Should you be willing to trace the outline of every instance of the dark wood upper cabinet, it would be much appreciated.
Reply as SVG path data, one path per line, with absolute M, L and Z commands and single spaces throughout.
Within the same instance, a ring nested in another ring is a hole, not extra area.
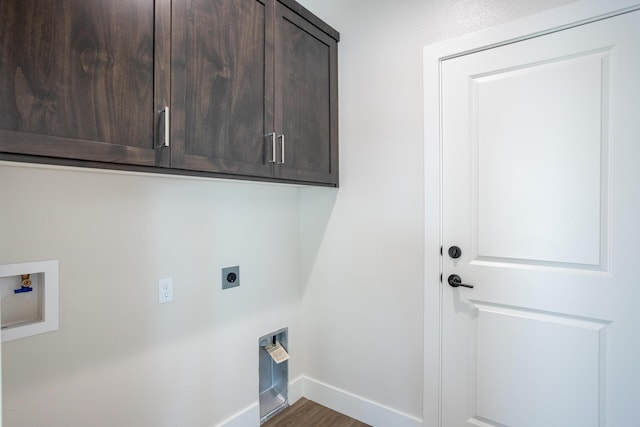
M 172 167 L 193 170 L 262 177 L 271 177 L 271 166 L 265 162 L 265 136 L 272 120 L 272 111 L 265 108 L 265 100 L 271 96 L 273 54 L 267 43 L 272 26 L 273 3 L 257 0 L 174 0 L 172 42 Z
M 155 54 L 160 54 L 156 41 L 156 11 L 161 18 L 163 11 L 150 1 L 110 0 L 62 0 L 58 1 L 17 0 L 0 2 L 0 121 L 0 152 L 153 166 L 168 165 L 169 158 L 155 149 L 155 125 L 154 100 L 162 98 L 163 87 L 154 85 Z
M 173 2 L 172 63 L 172 167 L 192 170 L 333 185 L 338 185 L 337 112 L 337 32 L 316 19 L 314 23 L 303 16 L 313 16 L 295 2 L 268 0 L 182 0 Z M 323 31 L 322 25 L 329 29 L 330 33 Z
M 275 125 L 276 133 L 283 136 L 279 142 L 285 145 L 277 147 L 285 160 L 275 170 L 278 177 L 285 179 L 338 185 L 338 181 L 337 40 L 337 33 L 326 32 L 283 3 L 278 2 L 276 6 L 275 61 Z M 290 3 L 291 8 L 297 6 Z
M 338 185 L 337 114 L 337 32 L 292 0 L 62 0 L 54 2 L 39 0 L 4 0 L 0 2 L 0 155 L 15 160 L 61 163 L 151 171 L 331 185 Z M 170 118 L 169 135 L 165 135 L 165 123 Z M 169 107 L 169 117 L 159 112 Z

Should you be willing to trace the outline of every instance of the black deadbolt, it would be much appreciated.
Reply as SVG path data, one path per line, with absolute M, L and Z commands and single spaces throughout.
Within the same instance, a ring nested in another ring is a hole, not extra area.
M 452 246 L 448 249 L 448 253 L 450 257 L 456 259 L 460 257 L 462 253 L 461 249 L 457 246 Z
M 226 280 L 230 283 L 232 283 L 236 281 L 237 277 L 238 276 L 234 273 L 232 272 L 228 274 L 227 273 Z

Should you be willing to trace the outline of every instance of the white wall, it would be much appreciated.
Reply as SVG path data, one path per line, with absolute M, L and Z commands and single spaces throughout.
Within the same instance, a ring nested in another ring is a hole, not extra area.
M 60 331 L 5 343 L 2 356 L 5 427 L 68 426 L 212 426 L 257 401 L 257 336 L 283 326 L 290 326 L 291 379 L 301 375 L 416 418 L 422 418 L 423 248 L 422 46 L 539 11 L 569 0 L 436 0 L 301 0 L 302 4 L 338 29 L 342 37 L 339 47 L 341 189 L 307 188 L 56 168 L 46 168 L 0 163 L 0 263 L 60 259 Z M 241 288 L 221 292 L 220 267 L 241 264 Z M 175 302 L 157 304 L 157 279 L 173 276 Z
M 339 59 L 340 139 L 341 187 L 334 202 L 326 193 L 326 204 L 335 203 L 331 215 L 314 204 L 322 190 L 303 190 L 301 223 L 307 225 L 318 224 L 318 233 L 311 227 L 303 227 L 303 242 L 308 242 L 310 259 L 302 269 L 308 276 L 303 303 L 305 335 L 312 339 L 306 340 L 304 373 L 313 379 L 418 418 L 422 418 L 423 320 L 423 146 L 422 49 L 424 45 L 511 20 L 570 2 L 566 0 L 405 0 L 398 2 L 383 0 L 299 0 L 303 5 L 340 31 Z
M 60 330 L 3 344 L 4 427 L 73 426 L 212 426 L 257 401 L 257 337 L 284 326 L 290 326 L 291 378 L 299 375 L 299 254 L 298 188 L 273 185 L 35 167 L 0 164 L 0 263 L 53 259 L 60 260 Z M 220 288 L 221 267 L 240 264 L 241 287 L 222 292 Z M 157 280 L 173 276 L 175 301 L 159 305 Z

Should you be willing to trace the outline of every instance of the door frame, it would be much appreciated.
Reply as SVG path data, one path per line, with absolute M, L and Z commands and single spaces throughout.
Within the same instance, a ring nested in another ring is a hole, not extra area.
M 441 426 L 441 365 L 442 343 L 441 329 L 443 302 L 443 294 L 440 279 L 442 268 L 441 252 L 442 236 L 441 229 L 442 215 L 442 163 L 441 94 L 440 87 L 442 62 L 449 59 L 547 34 L 631 11 L 640 9 L 640 0 L 583 0 L 491 28 L 424 47 L 423 54 L 424 126 L 424 177 L 425 181 L 424 236 L 425 269 L 424 298 L 424 356 L 423 391 L 423 426 Z

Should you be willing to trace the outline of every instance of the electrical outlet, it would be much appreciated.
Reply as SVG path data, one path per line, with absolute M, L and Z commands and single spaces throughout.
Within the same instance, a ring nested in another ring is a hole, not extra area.
M 239 286 L 240 284 L 240 277 L 239 266 L 232 267 L 222 268 L 222 290 L 226 289 Z
M 169 302 L 173 300 L 173 289 L 172 278 L 167 278 L 159 280 L 159 303 L 164 303 Z

